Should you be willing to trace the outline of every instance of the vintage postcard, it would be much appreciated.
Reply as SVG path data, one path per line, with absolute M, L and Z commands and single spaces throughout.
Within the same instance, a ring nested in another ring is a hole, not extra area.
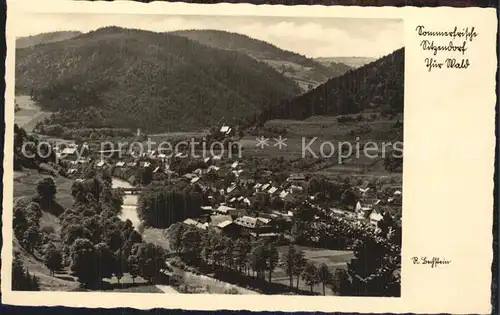
M 2 292 L 4 304 L 93 307 L 175 308 L 201 310 L 227 310 L 416 313 L 490 313 L 495 132 L 496 16 L 494 9 L 347 7 L 161 3 L 45 1 L 41 3 L 14 1 L 8 3 L 7 32 L 6 116 L 3 207 Z

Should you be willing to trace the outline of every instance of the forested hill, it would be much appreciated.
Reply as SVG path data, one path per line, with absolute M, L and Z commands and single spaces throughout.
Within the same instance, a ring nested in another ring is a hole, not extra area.
M 337 63 L 333 62 L 326 66 L 312 59 L 294 52 L 281 49 L 267 42 L 255 39 L 241 34 L 215 30 L 186 30 L 173 32 L 174 34 L 184 36 L 196 41 L 205 45 L 222 49 L 240 51 L 258 60 L 265 62 L 284 75 L 296 81 L 301 87 L 305 91 L 325 82 L 329 79 L 341 75 L 352 68 L 342 63 Z
M 56 32 L 45 33 L 31 36 L 16 38 L 16 48 L 24 48 L 37 45 L 61 41 L 66 40 L 80 35 L 83 33 L 76 31 L 62 31 Z
M 262 123 L 270 119 L 304 119 L 316 115 L 326 115 L 331 116 L 358 113 L 364 111 L 389 112 L 394 114 L 403 112 L 404 92 L 404 48 L 400 48 L 391 54 L 357 69 L 348 72 L 342 76 L 331 79 L 324 84 L 306 93 L 287 101 L 283 101 L 280 105 L 271 107 L 260 116 L 258 120 Z
M 183 131 L 210 126 L 224 118 L 227 123 L 258 113 L 263 109 L 299 93 L 299 87 L 290 79 L 286 78 L 269 66 L 241 53 L 211 48 L 177 35 L 111 27 L 107 27 L 64 41 L 16 50 L 16 93 L 30 93 L 35 100 L 50 110 L 61 110 L 50 123 L 74 127 L 92 127 L 139 128 L 151 132 Z

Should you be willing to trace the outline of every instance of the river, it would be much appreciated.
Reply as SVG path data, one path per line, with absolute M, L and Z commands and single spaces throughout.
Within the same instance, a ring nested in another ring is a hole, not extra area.
M 212 293 L 217 293 L 221 294 L 230 288 L 235 288 L 242 294 L 258 294 L 260 293 L 243 288 L 203 275 L 197 275 L 191 272 L 183 271 L 178 268 L 171 266 L 175 271 L 183 276 L 187 284 L 194 284 L 204 286 L 209 286 Z M 119 218 L 124 221 L 128 219 L 132 222 L 133 226 L 137 231 L 141 222 L 138 216 L 137 211 L 138 195 L 127 195 L 124 196 L 122 211 Z M 132 188 L 133 186 L 127 182 L 118 178 L 114 177 L 112 179 L 112 188 Z M 165 286 L 159 286 L 160 289 L 166 293 L 171 293 L 172 288 Z
M 122 213 L 119 216 L 121 220 L 126 221 L 127 219 L 131 221 L 135 229 L 137 230 L 140 224 L 140 220 L 137 213 L 137 209 L 138 195 L 130 195 L 126 194 L 123 199 Z M 114 177 L 112 179 L 112 188 L 132 188 L 133 186 L 127 182 L 118 178 Z

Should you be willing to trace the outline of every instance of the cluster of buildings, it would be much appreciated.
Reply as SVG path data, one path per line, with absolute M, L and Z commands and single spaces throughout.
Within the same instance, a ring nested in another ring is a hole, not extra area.
M 210 229 L 234 237 L 246 235 L 256 238 L 274 238 L 291 228 L 296 207 L 304 203 L 327 212 L 333 216 L 338 215 L 357 222 L 363 222 L 375 229 L 384 217 L 384 208 L 388 205 L 396 208 L 401 207 L 402 197 L 401 186 L 389 187 L 389 193 L 383 197 L 366 182 L 356 187 L 358 198 L 354 211 L 330 208 L 326 210 L 323 205 L 315 204 L 315 198 L 307 193 L 308 176 L 300 173 L 291 174 L 279 183 L 270 171 L 261 171 L 258 181 L 248 160 L 242 159 L 235 161 L 216 156 L 197 159 L 198 168 L 187 173 L 179 174 L 171 168 L 173 159 L 183 158 L 182 152 L 170 158 L 154 150 L 145 153 L 140 156 L 123 155 L 118 151 L 109 150 L 90 152 L 88 146 L 83 145 L 79 147 L 68 145 L 60 153 L 70 166 L 67 173 L 76 176 L 80 171 L 79 165 L 88 163 L 95 159 L 93 166 L 99 168 L 121 169 L 131 171 L 143 168 L 150 168 L 153 174 L 166 175 L 173 181 L 185 181 L 189 185 L 197 185 L 204 194 L 204 203 L 201 217 L 185 219 L 184 223 L 204 230 Z M 233 129 L 224 125 L 219 132 L 223 134 L 230 134 Z M 107 159 L 96 159 L 95 154 L 108 157 Z

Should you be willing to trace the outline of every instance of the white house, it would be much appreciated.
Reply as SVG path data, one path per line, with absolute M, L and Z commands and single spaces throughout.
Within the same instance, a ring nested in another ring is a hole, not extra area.
M 227 135 L 231 133 L 232 129 L 230 126 L 224 125 L 223 125 L 220 130 L 220 132 Z
M 279 189 L 277 188 L 273 186 L 274 187 L 271 187 L 268 191 L 269 194 L 273 194 Z
M 377 211 L 373 211 L 370 215 L 369 217 L 370 223 L 373 227 L 377 228 L 379 223 L 383 218 L 383 216 L 379 213 Z

